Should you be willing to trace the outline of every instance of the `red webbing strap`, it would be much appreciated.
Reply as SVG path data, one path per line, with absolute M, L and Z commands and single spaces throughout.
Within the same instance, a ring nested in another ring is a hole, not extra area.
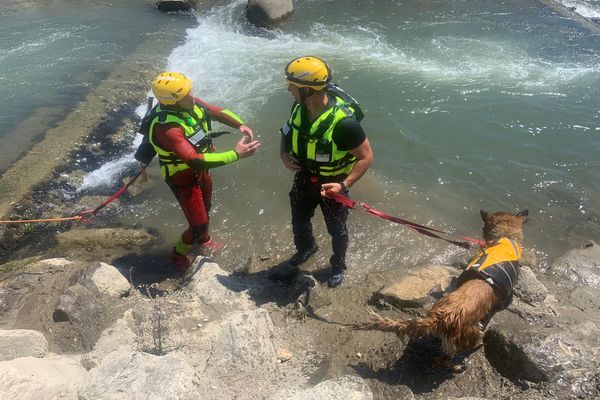
M 482 247 L 485 247 L 485 243 L 480 240 L 468 237 L 458 236 L 433 228 L 418 224 L 413 222 L 389 215 L 370 206 L 365 203 L 355 201 L 348 198 L 347 197 L 327 189 L 326 195 L 337 202 L 349 208 L 355 208 L 355 204 L 359 204 L 363 210 L 371 214 L 390 221 L 407 226 L 424 235 L 443 240 L 460 247 L 469 249 L 472 245 L 468 242 L 474 243 Z M 460 241 L 447 239 L 438 235 L 437 233 L 461 239 Z
M 145 168 L 142 168 L 130 181 L 106 200 L 92 211 L 94 215 L 113 201 L 122 195 L 138 178 L 144 171 Z

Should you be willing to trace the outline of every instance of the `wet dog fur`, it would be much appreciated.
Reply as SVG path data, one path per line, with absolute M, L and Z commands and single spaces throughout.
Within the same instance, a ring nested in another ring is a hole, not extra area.
M 370 309 L 371 321 L 358 324 L 354 327 L 363 330 L 378 330 L 396 333 L 401 338 L 405 336 L 414 339 L 427 336 L 438 336 L 442 341 L 442 355 L 438 359 L 436 363 L 455 372 L 460 372 L 465 367 L 452 363 L 452 358 L 456 355 L 474 349 L 481 341 L 483 327 L 482 322 L 489 320 L 493 313 L 502 307 L 503 299 L 500 293 L 484 280 L 475 278 L 467 281 L 454 291 L 448 294 L 434 304 L 424 318 L 405 320 L 395 320 L 381 316 Z M 520 244 L 523 238 L 523 225 L 527 220 L 528 211 L 524 210 L 515 215 L 505 212 L 498 212 L 491 214 L 481 209 L 480 213 L 484 222 L 483 237 L 485 241 L 491 243 L 503 238 L 515 240 Z

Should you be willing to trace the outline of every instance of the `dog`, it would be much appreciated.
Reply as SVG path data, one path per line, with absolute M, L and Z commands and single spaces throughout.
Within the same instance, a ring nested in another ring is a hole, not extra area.
M 471 260 L 467 267 L 458 277 L 456 290 L 446 295 L 431 307 L 424 318 L 405 320 L 395 320 L 381 316 L 370 309 L 372 320 L 354 325 L 356 329 L 394 332 L 401 338 L 406 336 L 412 339 L 428 336 L 438 336 L 442 342 L 442 355 L 436 359 L 436 364 L 455 372 L 462 372 L 466 366 L 452 362 L 456 355 L 475 349 L 481 340 L 484 325 L 494 313 L 507 307 L 512 300 L 513 287 L 518 277 L 520 266 L 519 260 L 522 253 L 520 245 L 523 238 L 523 224 L 528 220 L 528 209 L 515 214 L 504 212 L 489 213 L 481 209 L 480 213 L 484 223 L 483 234 L 486 246 L 475 258 Z

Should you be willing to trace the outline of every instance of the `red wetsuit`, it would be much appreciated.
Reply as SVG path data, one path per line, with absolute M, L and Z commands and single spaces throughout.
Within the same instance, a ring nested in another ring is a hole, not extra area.
M 189 225 L 188 229 L 182 234 L 182 239 L 186 244 L 203 243 L 210 239 L 208 228 L 209 217 L 208 213 L 211 205 L 212 181 L 209 168 L 220 165 L 211 165 L 206 162 L 206 168 L 200 169 L 189 169 L 179 172 L 168 178 L 167 182 L 175 195 L 185 215 Z M 195 159 L 204 161 L 204 155 L 198 153 L 189 141 L 185 138 L 183 129 L 177 124 L 155 124 L 154 129 L 154 141 L 163 149 L 174 153 L 179 159 L 188 164 Z M 241 123 L 223 112 L 224 108 L 211 105 L 195 97 L 195 101 L 206 109 L 211 118 L 236 129 L 240 127 Z

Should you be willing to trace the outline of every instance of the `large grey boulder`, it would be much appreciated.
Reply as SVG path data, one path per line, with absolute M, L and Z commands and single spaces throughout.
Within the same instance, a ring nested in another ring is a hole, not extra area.
M 206 258 L 198 257 L 194 262 L 188 274 L 185 279 L 187 289 L 196 295 L 203 304 L 214 306 L 224 306 L 228 309 L 233 310 L 245 310 L 254 308 L 255 304 L 250 300 L 250 292 L 253 290 L 263 290 L 255 283 L 247 281 L 244 277 L 232 275 L 221 269 L 215 262 L 209 262 Z
M 458 274 L 457 270 L 443 265 L 425 265 L 410 269 L 402 276 L 397 280 L 385 286 L 374 294 L 374 300 L 382 300 L 393 305 L 400 307 L 410 307 L 419 308 L 428 306 L 434 303 L 436 299 L 442 296 L 443 292 L 449 288 L 452 282 L 452 278 Z
M 292 0 L 248 0 L 247 9 L 247 18 L 256 25 L 261 27 L 270 26 L 288 17 L 293 11 L 293 5 Z
M 42 333 L 34 330 L 16 329 L 18 330 L 0 330 L 0 361 L 9 360 L 21 357 L 45 357 L 48 353 L 48 342 Z
M 274 327 L 268 312 L 262 309 L 257 309 L 251 311 L 235 313 L 220 325 L 218 334 L 214 336 L 212 344 L 212 356 L 206 361 L 206 367 L 214 372 L 220 371 L 219 375 L 226 372 L 230 375 L 230 379 L 234 380 L 244 374 L 256 375 L 258 373 L 268 374 L 277 367 L 277 352 L 273 342 L 274 332 Z
M 136 336 L 130 328 L 126 318 L 121 318 L 114 323 L 114 324 L 103 331 L 100 337 L 94 346 L 93 351 L 86 356 L 86 366 L 89 368 L 96 366 L 109 354 L 116 351 L 125 352 L 130 352 L 135 349 L 136 341 Z
M 586 285 L 596 289 L 600 289 L 600 247 L 594 241 L 588 241 L 577 248 L 567 252 L 552 264 L 552 271 L 559 276 L 577 285 Z
M 127 296 L 131 286 L 128 280 L 114 267 L 108 264 L 101 262 L 93 262 L 78 276 L 76 280 L 85 287 L 95 290 L 101 295 L 116 298 Z
M 269 400 L 338 400 L 342 399 L 353 400 L 373 400 L 373 395 L 367 383 L 359 377 L 347 375 L 337 379 L 324 381 L 308 389 L 287 389 L 277 393 L 270 397 Z
M 519 273 L 519 277 L 514 289 L 514 295 L 529 305 L 535 305 L 542 304 L 548 294 L 548 290 L 546 288 L 536 277 L 532 269 L 526 266 L 522 266 Z
M 0 398 L 8 400 L 16 399 L 23 400 L 56 399 L 78 400 L 78 387 L 85 377 L 86 371 L 80 364 L 79 359 L 55 355 L 45 358 L 23 357 L 8 361 L 0 361 Z
M 577 395 L 578 388 L 586 387 L 588 383 L 600 369 L 600 327 L 592 322 L 587 322 L 569 326 L 561 331 L 544 329 L 523 325 L 519 326 L 508 324 L 490 326 L 484 337 L 485 351 L 486 356 L 492 365 L 502 374 L 512 379 L 522 379 L 535 382 L 546 381 L 563 384 L 569 381 L 571 389 Z
M 173 354 L 162 356 L 157 356 L 146 353 L 132 352 L 119 352 L 115 351 L 106 356 L 99 366 L 90 370 L 80 389 L 79 400 L 127 399 L 136 400 L 163 400 L 168 399 L 195 400 L 204 398 L 195 373 L 193 369 L 183 358 Z
M 177 354 L 185 354 L 186 359 L 198 371 L 203 371 L 200 377 L 203 387 L 212 389 L 203 392 L 202 400 L 249 399 L 259 398 L 258 393 L 267 393 L 272 390 L 273 385 L 280 385 L 283 379 L 281 365 L 277 359 L 277 353 L 274 342 L 275 330 L 268 312 L 262 309 L 235 312 L 224 317 L 224 319 L 206 323 L 199 329 L 181 333 L 182 346 L 177 350 Z
M 77 284 L 67 288 L 60 297 L 59 302 L 54 313 L 54 318 L 55 322 L 71 321 L 85 324 L 101 316 L 102 309 L 95 293 L 83 285 Z

